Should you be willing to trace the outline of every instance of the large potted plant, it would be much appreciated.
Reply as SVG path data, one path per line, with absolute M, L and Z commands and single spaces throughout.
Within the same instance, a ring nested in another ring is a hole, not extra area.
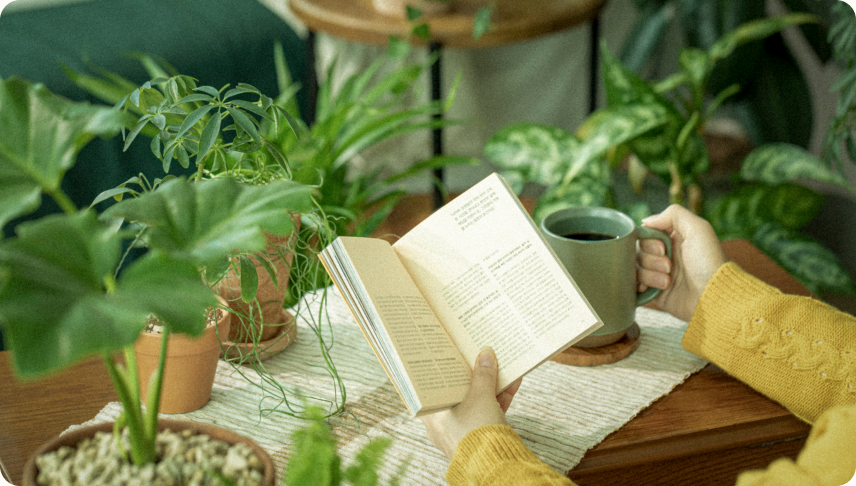
M 818 212 L 824 197 L 802 183 L 807 180 L 836 185 L 853 191 L 847 180 L 800 146 L 784 143 L 764 144 L 750 152 L 726 186 L 711 184 L 708 150 L 702 137 L 706 124 L 723 102 L 741 90 L 739 85 L 731 85 L 709 98 L 705 88 L 715 67 L 739 46 L 768 36 L 787 26 L 815 21 L 814 17 L 803 13 L 751 21 L 722 36 L 708 51 L 690 48 L 680 51 L 680 71 L 656 83 L 644 81 L 602 48 L 603 74 L 609 106 L 592 114 L 573 135 L 556 127 L 533 124 L 517 124 L 503 128 L 486 143 L 485 154 L 519 190 L 531 182 L 544 188 L 535 208 L 536 219 L 564 206 L 597 205 L 619 207 L 639 219 L 651 213 L 650 201 L 639 198 L 620 198 L 614 187 L 620 175 L 640 195 L 647 179 L 654 174 L 667 189 L 661 202 L 682 204 L 710 220 L 721 239 L 747 238 L 814 292 L 852 292 L 854 284 L 835 254 L 800 231 Z
M 143 56 L 144 64 L 155 79 L 138 87 L 116 76 L 96 77 L 84 73 L 68 72 L 75 84 L 111 103 L 117 103 L 138 117 L 126 136 L 126 148 L 142 134 L 150 136 L 152 149 L 167 173 L 177 164 L 196 169 L 192 178 L 197 180 L 229 176 L 250 184 L 283 179 L 295 180 L 311 186 L 323 216 L 312 220 L 303 217 L 297 237 L 277 242 L 262 253 L 240 255 L 220 285 L 234 312 L 233 337 L 263 348 L 273 333 L 265 325 L 282 326 L 290 317 L 277 311 L 297 305 L 306 291 L 328 286 L 330 282 L 314 254 L 336 235 L 370 235 L 405 194 L 396 184 L 449 164 L 474 163 L 472 159 L 446 156 L 431 158 L 399 171 L 382 166 L 366 171 L 353 162 L 367 149 L 404 134 L 437 126 L 432 115 L 445 111 L 452 99 L 408 106 L 406 102 L 426 65 L 405 63 L 408 44 L 392 43 L 387 55 L 379 59 L 367 69 L 348 78 L 335 93 L 328 75 L 318 92 L 316 121 L 310 126 L 302 120 L 295 97 L 300 85 L 291 80 L 282 49 L 277 45 L 273 51 L 281 93 L 274 99 L 245 84 L 220 89 L 197 85 L 195 80 Z M 128 186 L 105 192 L 99 200 L 133 190 Z
M 62 212 L 16 225 L 16 236 L 0 242 L 0 324 L 18 376 L 30 380 L 65 368 L 88 356 L 102 356 L 125 411 L 113 427 L 122 460 L 140 467 L 156 462 L 156 441 L 159 436 L 158 405 L 165 365 L 163 359 L 153 377 L 147 396 L 142 395 L 133 347 L 151 314 L 157 316 L 167 339 L 170 334 L 199 336 L 205 327 L 203 311 L 219 305 L 209 285 L 234 252 L 258 251 L 265 246 L 265 234 L 286 235 L 294 229 L 291 213 L 311 210 L 310 188 L 288 180 L 253 187 L 228 178 L 192 183 L 182 178 L 155 184 L 156 189 L 113 205 L 99 216 L 93 209 L 76 209 L 62 189 L 63 174 L 74 164 L 78 150 L 95 136 L 116 133 L 126 121 L 121 111 L 66 101 L 40 86 L 15 78 L 0 82 L 0 127 L 5 135 L 0 143 L 0 169 L 2 184 L 0 203 L 0 222 L 5 226 L 11 219 L 36 211 L 44 193 L 56 202 Z M 146 251 L 131 262 L 125 261 L 123 246 L 144 241 Z M 199 474 L 225 475 L 226 471 L 210 469 Z M 267 485 L 273 481 L 270 466 L 264 472 Z

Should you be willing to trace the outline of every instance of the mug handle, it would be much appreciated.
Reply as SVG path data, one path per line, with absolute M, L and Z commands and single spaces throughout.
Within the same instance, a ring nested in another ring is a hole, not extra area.
M 638 232 L 638 239 L 656 239 L 661 241 L 665 244 L 666 256 L 671 259 L 672 255 L 672 242 L 669 235 L 665 231 L 643 226 L 637 226 Z M 661 289 L 650 287 L 642 292 L 637 294 L 636 306 L 643 305 L 655 299 L 661 291 Z

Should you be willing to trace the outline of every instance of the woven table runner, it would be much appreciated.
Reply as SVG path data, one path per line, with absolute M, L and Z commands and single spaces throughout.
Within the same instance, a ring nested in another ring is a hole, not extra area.
M 687 324 L 665 313 L 639 307 L 636 318 L 642 332 L 639 348 L 629 357 L 614 364 L 591 367 L 577 367 L 548 361 L 527 375 L 507 414 L 508 421 L 535 454 L 557 471 L 566 473 L 580 461 L 584 453 L 707 363 L 681 348 L 680 341 Z M 343 465 L 349 465 L 358 451 L 374 437 L 391 437 L 394 441 L 386 454 L 381 473 L 382 484 L 397 471 L 403 461 L 410 462 L 401 485 L 443 485 L 448 461 L 427 439 L 422 420 L 411 418 L 338 292 L 332 289 L 326 292 L 326 317 L 314 323 L 330 348 L 330 354 L 347 393 L 345 413 L 330 419 L 329 423 L 337 439 Z M 342 400 L 319 351 L 319 340 L 308 323 L 300 321 L 297 342 L 278 355 L 263 363 L 277 384 L 260 382 L 255 371 L 243 365 L 238 373 L 228 362 L 220 361 L 210 402 L 199 410 L 187 414 L 162 416 L 215 424 L 252 438 L 270 453 L 277 467 L 277 484 L 281 484 L 293 432 L 305 426 L 306 422 L 283 413 L 262 411 L 278 406 L 269 391 L 279 386 L 307 397 L 306 402 L 324 404 L 324 400 Z M 113 401 L 84 425 L 115 420 L 121 411 L 121 404 Z M 322 294 L 318 292 L 307 297 L 299 314 L 317 316 Z M 247 382 L 264 383 L 265 390 Z M 300 406 L 300 399 L 290 399 Z

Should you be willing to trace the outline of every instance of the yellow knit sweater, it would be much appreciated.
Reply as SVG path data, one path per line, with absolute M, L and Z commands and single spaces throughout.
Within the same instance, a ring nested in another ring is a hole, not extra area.
M 738 486 L 783 485 L 819 485 L 842 486 L 856 475 L 856 319 L 814 299 L 785 294 L 745 273 L 735 263 L 727 263 L 720 268 L 705 289 L 682 341 L 686 349 L 718 365 L 726 371 L 787 408 L 797 416 L 813 425 L 812 431 L 796 462 L 786 459 L 775 460 L 766 470 L 745 472 L 738 479 Z M 574 485 L 570 480 L 551 469 L 533 454 L 509 426 L 490 425 L 469 432 L 458 446 L 445 478 L 452 485 Z

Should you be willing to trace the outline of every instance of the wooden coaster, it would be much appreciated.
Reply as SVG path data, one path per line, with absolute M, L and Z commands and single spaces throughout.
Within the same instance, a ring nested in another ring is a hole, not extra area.
M 571 347 L 550 359 L 560 363 L 578 366 L 594 366 L 613 363 L 625 358 L 631 354 L 638 348 L 640 341 L 640 327 L 634 322 L 623 337 L 618 341 L 612 344 L 600 347 L 586 348 L 581 348 Z

